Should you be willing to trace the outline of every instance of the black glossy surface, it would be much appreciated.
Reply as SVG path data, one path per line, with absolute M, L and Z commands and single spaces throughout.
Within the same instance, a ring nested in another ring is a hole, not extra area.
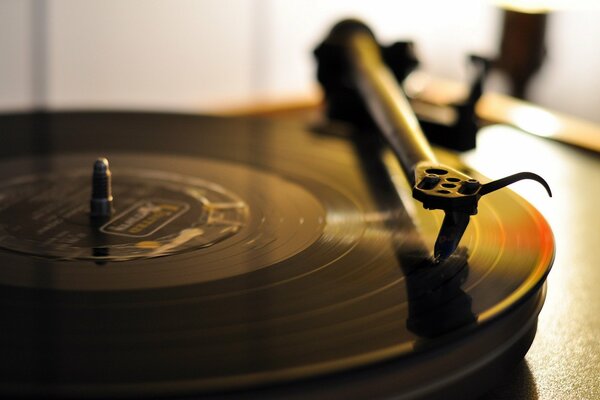
M 553 256 L 553 240 L 545 221 L 531 206 L 507 190 L 486 196 L 460 244 L 465 248 L 445 264 L 433 266 L 423 259 L 423 252 L 432 250 L 441 215 L 418 209 L 419 236 L 376 157 L 369 158 L 368 142 L 358 146 L 350 138 L 309 132 L 302 125 L 247 119 L 221 119 L 182 115 L 110 113 L 0 116 L 2 177 L 88 167 L 85 154 L 109 157 L 116 183 L 119 168 L 148 167 L 212 180 L 238 195 L 249 204 L 249 213 L 264 222 L 245 225 L 239 233 L 208 248 L 151 259 L 101 264 L 90 261 L 55 261 L 3 251 L 1 255 L 0 317 L 5 328 L 2 353 L 14 362 L 1 367 L 2 390 L 83 395 L 96 394 L 173 393 L 228 389 L 316 376 L 391 360 L 400 362 L 394 368 L 407 372 L 410 366 L 424 362 L 443 376 L 427 377 L 425 371 L 406 384 L 441 379 L 455 371 L 447 365 L 469 366 L 511 338 L 505 336 L 529 325 L 522 338 L 529 337 L 539 303 L 539 290 Z M 300 188 L 316 198 L 318 205 L 296 204 L 286 185 Z M 223 174 L 206 157 L 218 159 L 240 175 Z M 211 275 L 208 268 L 238 268 L 226 277 Z M 324 224 L 310 223 L 309 219 L 319 220 L 323 209 Z M 509 318 L 520 310 L 519 325 Z M 305 226 L 312 226 L 319 234 L 305 233 Z M 268 235 L 270 239 L 256 247 L 256 241 Z M 495 341 L 480 338 L 489 331 Z M 493 331 L 503 321 L 502 333 Z M 473 337 L 472 341 L 459 341 L 462 336 Z

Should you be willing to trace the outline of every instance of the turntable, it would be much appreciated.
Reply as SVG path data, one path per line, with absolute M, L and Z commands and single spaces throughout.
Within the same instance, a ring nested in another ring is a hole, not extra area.
M 355 20 L 338 24 L 317 51 L 321 81 L 329 98 L 330 115 L 350 117 L 309 127 L 302 123 L 249 117 L 225 118 L 179 114 L 128 112 L 63 112 L 1 115 L 2 144 L 0 151 L 0 229 L 2 352 L 0 391 L 4 396 L 75 398 L 180 397 L 205 398 L 469 398 L 485 393 L 519 365 L 534 339 L 555 251 L 553 232 L 534 206 L 505 186 L 526 178 L 539 182 L 550 193 L 550 187 L 540 175 L 524 171 L 495 180 L 487 179 L 451 152 L 430 147 L 392 73 L 387 68 L 371 31 Z

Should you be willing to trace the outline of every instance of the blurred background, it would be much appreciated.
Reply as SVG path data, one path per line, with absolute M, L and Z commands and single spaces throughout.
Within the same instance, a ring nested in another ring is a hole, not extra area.
M 0 111 L 18 111 L 39 107 L 53 109 L 77 108 L 130 109 L 212 112 L 260 104 L 313 101 L 320 96 L 315 80 L 312 50 L 336 21 L 349 16 L 359 17 L 372 26 L 381 41 L 414 40 L 422 69 L 433 75 L 464 82 L 468 72 L 467 54 L 476 53 L 493 58 L 504 57 L 502 65 L 506 66 L 521 51 L 535 63 L 523 97 L 551 109 L 600 122 L 600 10 L 595 1 L 487 1 L 291 0 L 0 0 Z M 489 79 L 489 90 L 511 93 L 510 77 L 500 67 Z M 532 16 L 524 23 L 514 20 L 508 29 L 506 6 Z M 538 47 L 518 46 L 530 42 L 537 42 Z
M 126 109 L 204 113 L 227 112 L 271 105 L 316 104 L 320 98 L 312 52 L 337 20 L 356 16 L 372 26 L 381 42 L 414 40 L 421 69 L 430 75 L 466 84 L 470 77 L 468 54 L 475 53 L 497 60 L 486 90 L 516 95 L 546 108 L 600 123 L 600 0 L 174 0 L 0 0 L 0 113 L 35 109 Z M 488 398 L 599 398 L 598 368 L 600 364 L 598 267 L 597 242 L 597 202 L 600 192 L 597 155 L 576 151 L 492 126 L 467 161 L 488 176 L 497 178 L 522 170 L 541 171 L 556 192 L 551 202 L 537 186 L 522 191 L 547 217 L 553 227 L 559 249 L 553 271 L 549 278 L 551 290 L 540 318 L 540 327 L 535 343 L 506 391 L 497 392 Z M 600 152 L 600 132 L 597 127 L 568 122 L 575 134 L 588 132 L 583 148 L 594 138 L 592 148 Z M 547 132 L 546 115 L 542 113 L 538 133 Z M 526 122 L 536 120 L 525 112 Z M 548 130 L 556 130 L 552 119 Z M 585 193 L 571 188 L 585 188 Z

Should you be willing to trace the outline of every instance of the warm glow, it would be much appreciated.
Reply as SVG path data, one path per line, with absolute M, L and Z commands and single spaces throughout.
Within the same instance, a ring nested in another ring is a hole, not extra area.
M 520 105 L 509 111 L 508 119 L 512 124 L 521 129 L 536 135 L 546 137 L 551 137 L 560 131 L 561 125 L 559 119 L 549 112 L 536 107 L 524 105 Z
M 542 0 L 502 0 L 500 1 L 496 1 L 497 5 L 505 9 L 526 13 L 544 13 L 549 11 L 553 8 L 550 7 L 550 2 Z
M 589 10 L 594 9 L 600 9 L 600 3 L 596 0 L 497 0 L 493 2 L 500 7 L 510 10 L 526 13 L 543 13 L 555 10 L 568 9 L 585 9 Z

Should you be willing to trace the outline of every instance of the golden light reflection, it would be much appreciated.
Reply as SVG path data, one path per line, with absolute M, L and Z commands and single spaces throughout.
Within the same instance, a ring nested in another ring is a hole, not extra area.
M 562 126 L 560 120 L 551 113 L 542 109 L 533 106 L 523 105 L 519 105 L 510 110 L 508 114 L 508 118 L 516 127 L 536 135 L 546 137 L 551 137 L 557 134 L 561 130 Z
M 502 8 L 514 11 L 525 13 L 544 13 L 552 10 L 551 1 L 537 0 L 505 0 L 501 1 L 495 1 L 496 5 Z
M 497 0 L 493 2 L 501 8 L 524 13 L 544 13 L 557 10 L 574 9 L 600 9 L 600 3 L 596 0 Z

